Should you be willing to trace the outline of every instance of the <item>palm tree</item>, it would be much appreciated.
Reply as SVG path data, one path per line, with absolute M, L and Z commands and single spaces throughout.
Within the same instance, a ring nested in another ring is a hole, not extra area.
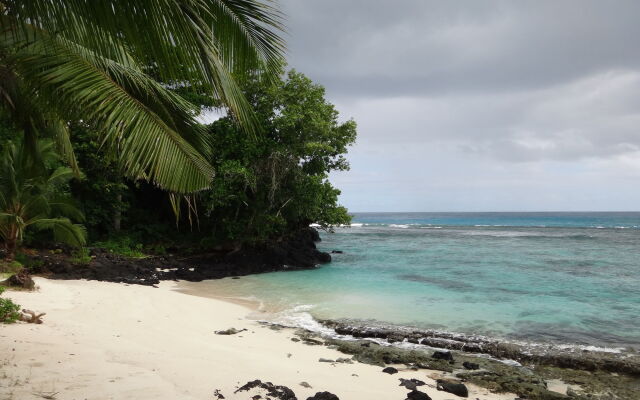
M 81 121 L 93 127 L 107 147 L 118 152 L 125 175 L 133 179 L 145 179 L 175 193 L 189 193 L 209 187 L 214 172 L 203 154 L 208 147 L 196 118 L 199 110 L 169 89 L 188 87 L 211 94 L 250 131 L 255 129 L 254 117 L 235 80 L 260 65 L 266 65 L 268 70 L 277 70 L 285 47 L 277 32 L 282 30 L 280 12 L 270 4 L 255 0 L 0 0 L 0 103 L 24 135 L 24 143 L 33 153 L 37 136 L 48 136 L 55 139 L 58 150 L 77 172 L 67 121 Z
M 58 157 L 54 151 L 52 142 L 39 140 L 35 145 L 38 162 L 34 162 L 30 153 L 22 143 L 15 145 L 9 142 L 0 159 L 0 236 L 4 241 L 7 260 L 14 260 L 16 249 L 22 240 L 26 229 L 52 231 L 56 241 L 78 246 L 84 245 L 86 235 L 83 227 L 71 222 L 70 218 L 81 221 L 84 217 L 69 199 L 59 194 L 59 187 L 74 176 L 70 167 L 50 168 L 51 164 L 56 162 Z

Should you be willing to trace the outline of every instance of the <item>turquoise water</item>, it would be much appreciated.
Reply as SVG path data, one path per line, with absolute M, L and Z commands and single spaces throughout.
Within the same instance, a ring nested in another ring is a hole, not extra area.
M 352 227 L 336 229 L 335 233 L 324 233 L 319 247 L 325 251 L 340 250 L 345 253 L 333 255 L 333 262 L 314 270 L 272 273 L 246 277 L 225 282 L 236 295 L 258 297 L 274 310 L 294 314 L 309 313 L 317 318 L 350 318 L 539 342 L 640 348 L 640 213 L 398 213 L 380 214 L 355 214 Z

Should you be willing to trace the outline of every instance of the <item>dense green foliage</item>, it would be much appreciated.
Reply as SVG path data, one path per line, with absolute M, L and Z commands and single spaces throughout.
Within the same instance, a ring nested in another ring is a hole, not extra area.
M 208 188 L 214 173 L 205 156 L 208 152 L 202 127 L 196 120 L 198 110 L 169 87 L 196 88 L 230 109 L 248 131 L 258 129 L 250 106 L 243 96 L 234 76 L 240 78 L 260 65 L 266 65 L 268 72 L 275 70 L 281 62 L 284 45 L 277 32 L 282 29 L 278 10 L 258 0 L 183 1 L 179 0 L 152 1 L 148 0 L 116 2 L 109 0 L 0 0 L 0 106 L 30 146 L 39 136 L 55 139 L 60 154 L 77 170 L 68 122 L 84 121 L 107 148 L 118 156 L 121 173 L 133 180 L 146 180 L 173 192 L 187 193 Z
M 33 175 L 23 175 L 23 186 L 38 189 L 22 191 L 44 196 L 40 202 L 44 207 L 38 216 L 68 224 L 80 234 L 81 228 L 65 218 L 61 211 L 67 210 L 80 222 L 82 214 L 91 244 L 128 257 L 141 257 L 149 253 L 160 254 L 177 249 L 196 251 L 217 247 L 233 248 L 244 243 L 275 239 L 314 223 L 326 229 L 351 221 L 347 210 L 338 204 L 339 191 L 329 183 L 329 173 L 350 168 L 344 154 L 356 138 L 356 124 L 353 120 L 340 121 L 338 111 L 325 98 L 324 88 L 314 83 L 301 73 L 292 71 L 274 77 L 256 73 L 245 79 L 242 88 L 254 112 L 260 131 L 254 134 L 247 133 L 232 113 L 203 128 L 203 139 L 212 149 L 205 161 L 214 168 L 215 176 L 208 189 L 185 197 L 173 195 L 151 184 L 126 178 L 122 159 L 103 145 L 91 124 L 76 122 L 68 125 L 74 154 L 82 175 L 76 175 L 55 152 L 52 141 L 40 141 L 42 166 Z M 18 151 L 11 139 L 21 135 L 9 124 L 1 130 L 0 143 L 6 154 Z M 85 249 L 79 248 L 72 253 L 72 261 L 80 264 L 89 262 L 90 258 Z M 202 107 L 210 107 L 216 99 L 204 96 L 191 99 Z M 1 179 L 6 180 L 16 168 L 7 161 L 2 167 Z M 45 240 L 44 236 L 31 236 L 32 245 Z M 59 199 L 65 199 L 66 209 L 57 209 Z M 175 206 L 182 217 L 177 223 Z M 16 236 L 16 244 L 25 232 Z M 82 243 L 79 235 L 74 244 Z M 65 239 L 58 234 L 57 240 Z
M 350 221 L 347 211 L 338 204 L 339 191 L 328 180 L 330 172 L 349 169 L 344 155 L 356 136 L 355 121 L 340 122 L 335 107 L 324 99 L 324 89 L 295 71 L 284 74 L 281 13 L 267 1 L 255 0 L 181 1 L 177 0 L 121 2 L 116 6 L 108 0 L 27 1 L 0 0 L 0 234 L 9 263 L 22 242 L 37 245 L 51 239 L 40 231 L 52 231 L 54 241 L 76 245 L 72 259 L 79 263 L 89 263 L 90 255 L 83 247 L 87 231 L 90 242 L 113 252 L 135 257 L 178 249 L 225 247 L 278 238 L 314 222 L 327 229 Z M 227 114 L 208 127 L 198 122 L 198 113 L 215 108 Z
M 16 322 L 20 317 L 19 311 L 21 307 L 9 299 L 0 297 L 0 323 L 7 323 L 5 324 Z M 4 293 L 5 289 L 4 287 L 0 286 L 0 296 Z
M 86 215 L 86 224 L 91 238 L 101 246 L 119 254 L 139 257 L 145 252 L 165 252 L 167 247 L 181 242 L 208 247 L 232 243 L 258 241 L 278 237 L 296 229 L 314 223 L 328 229 L 335 225 L 348 223 L 350 218 L 345 208 L 338 205 L 339 190 L 330 185 L 328 178 L 329 172 L 349 169 L 344 155 L 356 136 L 356 124 L 352 121 L 340 122 L 335 107 L 324 99 L 324 89 L 299 73 L 292 71 L 275 79 L 256 74 L 244 82 L 243 89 L 255 112 L 262 133 L 254 135 L 247 134 L 232 116 L 223 117 L 207 127 L 207 140 L 214 150 L 208 160 L 217 173 L 210 188 L 181 202 L 181 219 L 177 229 L 168 194 L 150 185 L 122 179 L 117 159 L 106 157 L 88 128 L 79 124 L 72 126 L 75 152 L 86 178 L 72 182 L 72 192 Z M 203 97 L 197 101 L 206 107 L 208 99 Z M 113 224 L 116 217 L 120 224 Z
M 242 134 L 238 125 L 231 117 L 222 118 L 211 125 L 209 130 L 215 151 L 211 161 L 218 174 L 211 189 L 200 196 L 208 224 L 217 239 L 257 239 L 277 235 L 313 223 L 326 227 L 350 222 L 346 209 L 337 204 L 339 191 L 328 182 L 329 171 L 349 169 L 344 155 L 357 136 L 355 121 L 339 122 L 337 110 L 324 99 L 324 89 L 301 74 L 291 70 L 284 79 L 268 80 L 257 76 L 247 82 L 245 92 L 256 112 L 263 134 L 255 138 Z
M 64 166 L 56 166 L 58 159 L 51 141 L 36 141 L 32 150 L 28 150 L 23 141 L 16 144 L 8 142 L 0 156 L 0 224 L 0 236 L 5 244 L 6 256 L 9 260 L 14 258 L 17 247 L 22 241 L 27 230 L 39 231 L 47 230 L 52 232 L 56 241 L 78 246 L 85 244 L 85 234 L 84 227 L 73 223 L 70 218 L 80 221 L 84 218 L 65 191 L 66 184 L 73 176 L 72 169 Z

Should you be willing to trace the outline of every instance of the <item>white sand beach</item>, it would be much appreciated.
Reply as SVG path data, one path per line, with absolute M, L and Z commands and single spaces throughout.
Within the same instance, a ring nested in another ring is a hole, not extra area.
M 21 400 L 49 398 L 62 400 L 81 399 L 217 399 L 213 392 L 217 390 L 227 399 L 249 399 L 247 392 L 233 394 L 237 388 L 251 380 L 258 379 L 291 388 L 299 399 L 305 399 L 317 392 L 328 391 L 335 394 L 342 400 L 375 399 L 405 399 L 408 390 L 399 385 L 399 378 L 416 378 L 427 382 L 420 389 L 435 400 L 456 399 L 455 395 L 436 390 L 435 379 L 440 372 L 401 370 L 398 374 L 390 375 L 381 372 L 382 368 L 359 363 L 337 364 L 318 362 L 319 358 L 335 359 L 348 356 L 323 346 L 311 346 L 292 341 L 293 330 L 273 330 L 247 318 L 251 309 L 224 301 L 194 296 L 175 291 L 176 282 L 163 282 L 159 288 L 90 281 L 55 281 L 37 277 L 38 292 L 9 292 L 5 294 L 26 308 L 47 313 L 42 325 L 20 323 L 0 326 L 0 398 Z M 471 399 L 492 400 L 515 398 L 513 394 L 491 394 L 484 389 L 469 385 Z M 235 335 L 218 335 L 213 332 L 231 327 L 248 330 Z M 300 386 L 303 381 L 312 387 Z

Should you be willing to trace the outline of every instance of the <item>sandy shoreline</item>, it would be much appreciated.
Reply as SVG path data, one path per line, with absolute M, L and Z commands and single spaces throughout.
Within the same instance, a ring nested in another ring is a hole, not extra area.
M 428 383 L 422 389 L 435 400 L 453 399 L 458 397 L 435 389 L 435 381 L 427 376 L 442 373 L 426 371 L 402 371 L 394 376 L 383 373 L 379 367 L 359 363 L 349 364 L 334 364 L 319 362 L 319 358 L 335 359 L 346 355 L 322 346 L 309 346 L 292 340 L 293 330 L 274 331 L 244 317 L 251 311 L 237 304 L 179 293 L 174 282 L 164 282 L 157 288 L 90 281 L 54 281 L 38 278 L 40 290 L 33 293 L 11 291 L 8 295 L 24 307 L 47 313 L 43 325 L 17 324 L 0 326 L 0 399 L 37 399 L 56 392 L 55 399 L 212 399 L 216 389 L 228 399 L 247 398 L 247 394 L 232 394 L 238 387 L 256 378 L 291 388 L 301 400 L 321 391 L 331 391 L 342 399 L 404 399 L 409 390 L 399 386 L 399 378 L 418 378 Z M 517 396 L 509 394 L 492 394 L 481 388 L 470 386 L 470 399 L 512 399 Z M 248 330 L 232 336 L 216 335 L 213 331 L 231 328 Z M 301 387 L 300 382 L 308 382 L 311 388 Z

